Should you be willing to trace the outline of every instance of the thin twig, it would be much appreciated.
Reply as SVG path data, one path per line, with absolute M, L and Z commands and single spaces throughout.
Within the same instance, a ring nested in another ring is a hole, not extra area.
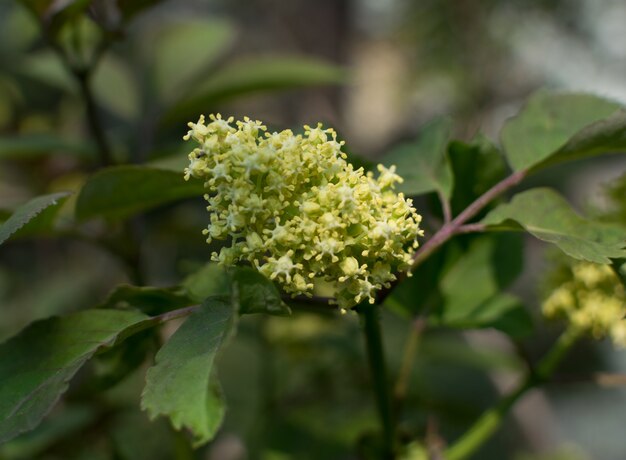
M 74 75 L 79 85 L 85 104 L 87 119 L 90 131 L 96 142 L 98 149 L 100 160 L 102 166 L 108 166 L 114 163 L 109 144 L 107 140 L 98 110 L 90 83 L 90 76 L 91 72 L 83 71 L 75 71 Z
M 474 223 L 470 224 L 466 224 L 461 226 L 457 228 L 456 234 L 477 233 L 484 232 L 486 228 L 487 227 L 483 224 L 479 223 Z
M 161 324 L 169 321 L 187 316 L 193 313 L 199 309 L 201 305 L 194 305 L 166 312 L 159 315 L 153 317 L 152 320 L 157 324 Z
M 473 202 L 463 211 L 458 216 L 448 223 L 443 225 L 428 241 L 417 250 L 413 256 L 413 261 L 409 271 L 413 271 L 441 246 L 445 243 L 453 236 L 460 233 L 465 233 L 461 229 L 467 221 L 473 217 L 496 197 L 521 182 L 527 174 L 527 170 L 522 170 L 513 173 L 500 182 L 496 184 Z M 406 275 L 403 273 L 399 273 L 395 281 L 386 288 L 379 291 L 377 298 L 377 304 L 382 304 L 390 294 L 398 283 L 405 279 Z M 476 227 L 468 227 L 471 229 L 476 229 Z
M 90 131 L 97 144 L 101 166 L 108 166 L 114 163 L 111 153 L 111 149 L 106 137 L 98 111 L 93 92 L 90 83 L 91 76 L 99 61 L 111 44 L 110 40 L 103 41 L 99 44 L 91 58 L 88 66 L 73 62 L 71 58 L 59 44 L 52 37 L 47 34 L 42 24 L 42 33 L 48 44 L 51 48 L 58 56 L 62 64 L 78 84 L 81 94 L 85 104 L 87 119 Z
M 527 170 L 522 170 L 513 173 L 487 191 L 473 202 L 455 218 L 449 223 L 444 225 L 435 235 L 416 251 L 414 255 L 411 270 L 415 269 L 437 249 L 446 242 L 453 236 L 458 233 L 458 229 L 466 222 L 473 217 L 496 197 L 507 190 L 518 184 L 527 174 Z

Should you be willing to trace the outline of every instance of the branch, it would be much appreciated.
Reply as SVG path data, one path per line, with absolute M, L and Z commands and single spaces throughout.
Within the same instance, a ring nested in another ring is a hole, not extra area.
M 392 416 L 391 401 L 389 390 L 389 383 L 382 340 L 378 305 L 372 305 L 366 304 L 361 306 L 358 310 L 359 314 L 363 319 L 363 330 L 365 337 L 367 352 L 370 368 L 370 373 L 373 383 L 379 417 L 383 434 L 383 446 L 382 459 L 390 459 L 394 458 L 394 433 L 395 429 Z
M 464 225 L 467 221 L 473 217 L 495 198 L 506 191 L 520 183 L 526 177 L 527 170 L 521 170 L 513 173 L 495 185 L 474 201 L 467 208 L 451 221 L 445 224 L 423 245 L 413 254 L 413 261 L 409 271 L 413 271 L 441 246 L 456 234 L 483 231 L 485 226 L 481 227 L 479 223 Z M 396 285 L 402 281 L 407 275 L 403 273 L 399 273 L 395 281 L 387 288 L 380 291 L 377 297 L 377 304 L 382 304 L 392 291 Z
M 82 71 L 74 68 L 73 74 L 79 85 L 85 104 L 87 115 L 87 119 L 90 131 L 96 142 L 98 149 L 100 160 L 102 166 L 109 166 L 114 163 L 109 144 L 107 140 L 101 120 L 90 83 L 90 79 L 91 71 Z
M 514 173 L 496 184 L 473 202 L 468 207 L 449 223 L 444 225 L 435 235 L 416 251 L 414 255 L 411 270 L 415 269 L 437 249 L 446 242 L 453 236 L 458 233 L 463 224 L 473 217 L 495 198 L 504 192 L 518 184 L 527 174 L 527 170 L 521 170 Z
M 108 142 L 99 116 L 95 99 L 90 84 L 90 78 L 100 59 L 111 44 L 111 40 L 103 40 L 97 47 L 90 60 L 89 64 L 83 65 L 74 62 L 66 52 L 46 31 L 42 24 L 42 34 L 47 43 L 59 58 L 62 64 L 66 69 L 74 78 L 78 85 L 83 99 L 85 103 L 87 118 L 90 131 L 97 144 L 100 161 L 102 166 L 108 166 L 114 163 L 111 153 L 111 149 Z
M 478 233 L 483 232 L 485 231 L 486 227 L 484 224 L 478 223 L 473 223 L 471 224 L 466 224 L 461 226 L 457 228 L 456 234 Z

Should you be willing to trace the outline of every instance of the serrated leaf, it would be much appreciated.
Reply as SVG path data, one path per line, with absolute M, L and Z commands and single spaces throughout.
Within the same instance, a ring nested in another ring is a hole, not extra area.
M 397 190 L 410 196 L 414 196 L 436 191 L 448 199 L 452 196 L 453 180 L 452 172 L 447 155 L 447 146 L 450 138 L 451 128 L 451 121 L 447 119 L 441 119 L 426 125 L 416 142 L 399 146 L 380 160 L 387 166 L 396 165 L 397 171 L 405 181 L 396 186 Z
M 532 168 L 533 171 L 555 164 L 567 161 L 609 153 L 617 153 L 626 151 L 626 110 L 621 109 L 604 119 L 587 126 L 579 131 L 562 147 L 555 153 L 543 161 Z
M 233 296 L 234 300 L 238 305 L 240 314 L 264 313 L 282 316 L 291 314 L 290 308 L 284 303 L 280 294 L 274 283 L 256 270 L 248 267 L 240 267 L 235 269 L 233 276 Z
M 474 240 L 466 252 L 443 276 L 440 281 L 441 299 L 441 308 L 430 319 L 436 324 L 458 328 L 476 328 L 493 327 L 513 336 L 520 336 L 528 333 L 532 325 L 530 317 L 519 300 L 501 291 L 513 282 L 522 270 L 522 243 L 520 237 L 512 235 L 485 236 Z
M 444 317 L 437 320 L 449 327 L 466 329 L 471 328 L 482 328 L 489 327 L 497 329 L 513 337 L 523 337 L 528 335 L 532 332 L 533 326 L 532 318 L 520 299 L 512 295 L 505 293 L 499 293 L 479 304 L 474 306 L 471 310 L 465 311 L 462 317 Z
M 568 255 L 576 259 L 605 264 L 609 264 L 611 258 L 626 257 L 626 229 L 620 226 L 587 220 L 576 213 L 570 206 L 568 202 L 553 190 L 546 188 L 536 188 L 515 195 L 511 202 L 501 205 L 489 213 L 481 222 L 486 225 L 508 230 L 519 230 L 520 226 L 537 238 L 555 245 Z
M 188 429 L 192 434 L 196 445 L 204 444 L 214 437 L 222 421 L 224 413 L 224 405 L 212 379 L 214 361 L 216 354 L 233 329 L 234 321 L 234 312 L 231 303 L 221 298 L 210 298 L 205 301 L 199 310 L 188 318 L 156 355 L 155 365 L 148 370 L 146 378 L 146 385 L 142 395 L 142 408 L 147 411 L 151 419 L 163 415 L 168 417 L 175 429 Z
M 4 243 L 8 238 L 19 230 L 43 211 L 51 206 L 58 205 L 62 199 L 70 195 L 68 192 L 60 192 L 51 194 L 40 196 L 33 199 L 19 207 L 0 227 L 0 244 Z
M 337 84 L 342 82 L 346 78 L 343 70 L 326 62 L 316 59 L 300 57 L 247 57 L 232 62 L 218 70 L 190 95 L 167 112 L 164 118 L 164 123 L 169 124 L 198 119 L 198 115 L 214 108 L 216 104 L 255 92 L 268 91 L 310 86 Z
M 466 249 L 458 240 L 450 242 L 423 264 L 419 266 L 413 276 L 403 281 L 386 301 L 387 305 L 399 313 L 414 316 L 418 314 L 427 317 L 432 324 L 441 326 L 457 328 L 496 328 L 510 335 L 519 336 L 526 334 L 530 326 L 530 317 L 522 305 L 503 292 L 521 273 L 523 266 L 523 247 L 521 235 L 509 234 L 496 234 L 474 238 Z
M 532 96 L 518 115 L 508 120 L 501 132 L 502 143 L 509 163 L 515 171 L 531 168 L 546 160 L 566 145 L 572 136 L 584 128 L 607 117 L 620 108 L 619 104 L 599 97 L 587 94 L 554 94 L 541 91 Z M 565 159 L 568 155 L 562 154 L 561 160 Z
M 107 310 L 87 310 L 64 317 L 41 320 L 32 324 L 16 336 L 0 345 L 0 437 L 1 443 L 37 426 L 63 393 L 67 390 L 68 382 L 88 359 L 99 350 L 113 345 L 123 336 L 149 319 L 146 315 L 133 311 Z
M 96 217 L 115 219 L 121 219 L 152 208 L 181 199 L 196 196 L 200 196 L 205 192 L 201 181 L 194 180 L 184 181 L 182 172 L 178 172 L 141 166 L 119 166 L 102 170 L 91 177 L 85 184 L 81 190 L 76 203 L 76 218 L 83 220 Z
M 179 96 L 186 93 L 193 84 L 226 49 L 234 38 L 234 30 L 228 22 L 223 21 L 200 19 L 188 19 L 183 22 L 170 25 L 164 29 L 156 39 L 152 47 L 155 62 L 154 73 L 157 89 L 163 100 L 168 101 L 174 100 Z

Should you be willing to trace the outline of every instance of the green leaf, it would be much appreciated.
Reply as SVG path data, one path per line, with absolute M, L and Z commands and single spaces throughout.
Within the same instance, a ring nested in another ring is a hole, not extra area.
M 441 119 L 431 123 L 425 127 L 418 140 L 414 143 L 402 145 L 383 157 L 381 162 L 388 166 L 396 164 L 398 172 L 404 179 L 403 183 L 397 185 L 397 190 L 410 196 L 414 196 L 436 191 L 448 199 L 451 195 L 453 186 L 453 178 L 447 154 L 447 146 L 449 141 L 451 129 L 451 121 L 447 119 Z
M 562 162 L 609 153 L 626 152 L 626 111 L 622 109 L 616 112 L 604 119 L 591 124 L 579 131 L 562 147 L 555 153 L 532 168 L 535 170 Z
M 4 243 L 8 238 L 19 230 L 43 211 L 50 206 L 58 205 L 62 199 L 70 195 L 68 192 L 60 192 L 51 194 L 40 196 L 33 199 L 19 207 L 0 227 L 0 244 Z
M 106 310 L 87 310 L 61 318 L 51 318 L 33 323 L 20 333 L 0 346 L 0 439 L 1 443 L 37 426 L 63 393 L 67 390 L 68 382 L 88 359 L 99 350 L 111 346 L 150 318 L 136 311 Z
M 155 62 L 154 73 L 157 89 L 163 100 L 171 101 L 188 92 L 189 88 L 203 75 L 220 55 L 224 53 L 234 38 L 234 31 L 230 23 L 224 21 L 200 19 L 192 20 L 187 19 L 183 22 L 171 25 L 165 28 L 153 43 L 152 48 Z
M 529 99 L 526 105 L 519 114 L 507 122 L 501 132 L 502 143 L 509 162 L 512 168 L 517 171 L 531 168 L 546 160 L 566 145 L 572 136 L 584 128 L 607 117 L 620 108 L 620 104 L 588 94 L 553 94 L 545 92 L 538 92 Z M 560 161 L 567 159 L 568 154 L 561 154 Z
M 108 297 L 99 308 L 133 308 L 150 315 L 155 315 L 194 304 L 195 302 L 187 293 L 184 288 L 178 286 L 166 288 L 161 288 L 145 286 L 120 285 L 111 292 Z
M 107 109 L 119 116 L 126 119 L 134 119 L 138 117 L 140 113 L 140 109 L 139 92 L 130 70 L 125 62 L 108 53 L 103 58 L 99 63 L 93 76 L 92 85 L 98 103 Z
M 114 219 L 122 219 L 134 214 L 174 201 L 195 196 L 200 196 L 205 192 L 201 181 L 193 180 L 185 181 L 182 173 L 171 171 L 139 166 L 120 166 L 101 170 L 90 178 L 81 190 L 76 203 L 76 218 L 83 220 L 98 217 Z
M 451 208 L 453 215 L 457 215 L 481 195 L 505 177 L 508 169 L 502 155 L 494 145 L 485 136 L 479 135 L 469 143 L 458 141 L 452 141 L 447 149 L 454 178 L 454 186 L 451 201 Z
M 211 262 L 205 265 L 200 269 L 190 275 L 183 281 L 182 286 L 188 295 L 197 302 L 202 302 L 207 298 L 213 296 L 227 296 L 231 295 L 231 286 L 232 282 L 231 277 L 227 270 L 216 263 Z
M 501 291 L 508 286 L 516 279 L 523 267 L 521 237 L 514 235 L 498 235 L 475 239 L 466 252 L 443 276 L 440 283 L 442 299 L 442 307 L 430 320 L 437 324 L 458 328 L 476 328 L 493 327 L 513 336 L 520 336 L 529 332 L 532 326 L 530 317 L 519 300 Z
M 25 134 L 25 135 L 6 137 L 0 137 L 0 159 L 4 158 L 19 159 L 29 159 L 53 154 L 55 155 L 64 154 L 73 156 L 90 157 L 93 155 L 93 150 L 89 145 L 72 142 L 67 141 L 54 135 L 48 134 Z
M 280 294 L 274 283 L 256 270 L 248 267 L 241 267 L 235 269 L 233 276 L 233 300 L 239 304 L 239 314 L 264 313 L 283 316 L 292 314 L 290 308 L 284 303 Z
M 626 289 L 626 258 L 622 258 L 624 259 L 617 259 L 613 260 L 612 267 L 618 277 Z
M 610 258 L 626 257 L 626 228 L 585 219 L 576 213 L 570 206 L 568 202 L 553 190 L 545 188 L 536 188 L 515 195 L 511 202 L 501 205 L 489 213 L 481 222 L 499 229 L 510 230 L 517 230 L 521 227 L 539 239 L 556 245 L 568 255 L 576 259 L 606 264 L 610 263 Z
M 510 294 L 502 293 L 496 295 L 464 312 L 464 315 L 460 317 L 446 317 L 438 318 L 437 321 L 449 327 L 465 329 L 476 328 L 484 328 L 489 327 L 497 329 L 513 337 L 517 338 L 527 336 L 533 331 L 533 323 L 530 315 L 520 299 Z
M 218 388 L 212 378 L 214 360 L 217 352 L 234 328 L 234 310 L 229 302 L 219 298 L 211 298 L 206 300 L 200 309 L 188 318 L 156 355 L 155 365 L 148 370 L 145 387 L 142 396 L 142 408 L 147 411 L 151 420 L 163 414 L 168 417 L 175 429 L 188 428 L 192 434 L 196 445 L 206 443 L 214 437 L 222 421 L 224 414 L 224 405 Z
M 523 247 L 521 235 L 513 234 L 494 234 L 480 237 L 470 237 L 469 246 L 464 247 L 468 241 L 451 241 L 438 251 L 423 264 L 419 266 L 413 276 L 402 282 L 385 301 L 386 305 L 401 314 L 413 317 L 417 314 L 428 317 L 430 322 L 435 325 L 457 328 L 482 328 L 493 327 L 513 336 L 520 336 L 528 333 L 531 324 L 529 315 L 521 304 L 503 292 L 519 275 L 523 268 Z
M 344 79 L 344 71 L 337 67 L 326 62 L 311 58 L 295 57 L 246 57 L 230 63 L 216 72 L 210 77 L 192 94 L 171 109 L 164 117 L 164 123 L 169 124 L 198 119 L 199 114 L 204 113 L 215 108 L 215 104 L 256 92 L 320 85 L 340 84 Z

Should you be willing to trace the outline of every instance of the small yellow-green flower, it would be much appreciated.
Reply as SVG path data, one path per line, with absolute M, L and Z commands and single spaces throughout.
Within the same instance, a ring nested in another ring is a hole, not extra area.
M 573 327 L 577 328 L 582 332 L 590 333 L 595 339 L 610 336 L 615 345 L 622 348 L 626 347 L 626 297 L 624 288 L 617 276 L 609 266 L 585 262 L 579 262 L 570 267 L 569 278 L 556 288 L 543 303 L 543 313 L 548 318 L 559 317 L 567 319 Z
M 395 172 L 395 167 L 378 166 L 378 177 L 348 163 L 334 130 L 305 126 L 304 135 L 294 134 L 291 130 L 269 133 L 260 121 L 224 119 L 219 115 L 211 115 L 208 124 L 202 115 L 197 123 L 189 123 L 190 130 L 184 140 L 192 139 L 200 145 L 191 152 L 185 175 L 204 179 L 211 222 L 204 231 L 208 241 L 223 240 L 228 244 L 211 257 L 225 266 L 247 261 L 271 279 L 281 284 L 286 292 L 292 295 L 311 295 L 316 281 L 330 282 L 335 286 L 337 303 L 344 309 L 364 301 L 374 302 L 376 291 L 389 285 L 396 277 L 394 273 L 408 270 L 417 244 L 416 237 L 422 234 L 419 225 L 421 218 L 413 208 L 411 200 L 393 191 L 394 185 L 402 180 Z

